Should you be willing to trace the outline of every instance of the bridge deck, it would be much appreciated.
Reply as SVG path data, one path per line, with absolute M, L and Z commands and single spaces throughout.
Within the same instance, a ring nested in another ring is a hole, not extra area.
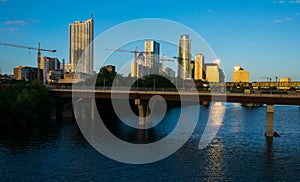
M 152 97 L 156 95 L 162 96 L 165 100 L 180 101 L 195 101 L 195 96 L 198 96 L 199 100 L 202 101 L 229 102 L 242 103 L 265 104 L 274 105 L 272 104 L 285 105 L 300 105 L 300 94 L 289 95 L 285 94 L 280 95 L 274 94 L 251 94 L 221 93 L 198 92 L 194 91 L 182 91 L 178 92 L 172 91 L 140 91 L 110 90 L 82 90 L 60 89 L 48 89 L 51 95 L 62 97 L 72 97 L 72 94 L 76 95 L 76 97 L 85 97 L 106 98 L 111 98 L 113 97 L 117 99 L 141 99 L 148 100 Z

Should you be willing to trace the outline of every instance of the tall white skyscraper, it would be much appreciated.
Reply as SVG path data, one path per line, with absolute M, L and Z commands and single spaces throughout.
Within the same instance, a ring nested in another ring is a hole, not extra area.
M 94 28 L 94 21 L 92 16 L 90 19 L 83 22 L 77 21 L 73 23 L 69 24 L 69 65 L 72 73 L 73 72 L 91 74 L 93 73 L 93 50 Z M 80 60 L 81 56 L 83 58 Z
M 186 79 L 191 78 L 191 56 L 190 58 L 191 52 L 189 51 L 191 51 L 189 35 L 181 35 L 181 37 L 179 41 L 179 45 L 178 60 L 178 76 L 182 78 L 182 79 Z

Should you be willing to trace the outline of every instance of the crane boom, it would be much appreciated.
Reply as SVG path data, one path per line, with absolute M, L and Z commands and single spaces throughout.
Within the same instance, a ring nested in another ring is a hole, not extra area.
M 41 53 L 39 52 L 44 51 L 45 51 L 54 53 L 58 51 L 55 50 L 51 50 L 43 49 L 40 48 L 40 43 L 38 43 L 38 48 L 34 47 L 20 45 L 7 43 L 1 42 L 0 41 L 0 45 L 12 47 L 23 48 L 33 50 L 38 50 L 38 51 L 37 55 L 38 54 L 37 58 L 38 66 L 37 65 L 38 69 L 38 73 L 37 76 L 39 81 L 40 79 L 40 67 Z
M 143 51 L 138 51 L 138 50 L 137 46 L 135 50 L 129 50 L 115 49 L 105 49 L 105 50 L 117 52 L 127 52 L 134 53 L 134 61 L 136 64 L 136 58 L 138 53 L 147 53 Z
M 0 45 L 12 47 L 25 48 L 25 49 L 36 50 L 44 51 L 53 52 L 53 53 L 58 51 L 54 50 L 50 50 L 44 49 L 39 48 L 41 49 L 34 47 L 26 46 L 13 44 L 0 42 Z

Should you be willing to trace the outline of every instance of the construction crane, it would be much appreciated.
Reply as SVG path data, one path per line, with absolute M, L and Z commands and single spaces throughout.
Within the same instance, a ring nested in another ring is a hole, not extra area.
M 38 67 L 37 65 L 38 69 L 38 74 L 37 76 L 39 81 L 40 79 L 40 69 L 41 55 L 41 51 L 45 51 L 54 53 L 58 51 L 54 50 L 52 50 L 42 49 L 40 47 L 40 43 L 38 43 L 38 48 L 34 47 L 19 45 L 7 43 L 0 42 L 0 45 L 12 47 L 23 48 L 25 49 L 36 50 L 38 51 L 37 59 Z
M 122 52 L 127 52 L 134 53 L 134 63 L 136 63 L 137 54 L 144 53 L 148 54 L 149 53 L 151 52 L 139 51 L 138 50 L 137 46 L 135 50 L 129 50 L 113 49 L 105 49 L 109 51 Z M 159 58 L 160 61 L 162 61 L 162 65 L 164 64 L 163 61 L 169 61 L 174 62 L 174 60 L 169 59 L 165 59 L 163 54 L 162 58 Z
M 142 53 L 147 53 L 143 51 L 138 51 L 138 47 L 137 46 L 135 50 L 129 50 L 115 49 L 105 49 L 105 50 L 117 52 L 129 52 L 134 54 L 134 62 L 136 63 L 137 54 Z
M 159 57 L 159 61 L 161 61 L 161 68 L 163 71 L 164 67 L 164 61 L 174 62 L 174 60 L 172 59 L 168 59 L 164 58 L 164 53 L 160 59 Z

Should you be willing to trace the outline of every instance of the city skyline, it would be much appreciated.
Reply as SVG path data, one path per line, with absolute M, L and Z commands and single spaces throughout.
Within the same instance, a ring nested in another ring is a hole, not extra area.
M 232 80 L 233 65 L 240 64 L 244 66 L 251 72 L 251 80 L 266 80 L 259 77 L 272 77 L 275 81 L 275 77 L 291 77 L 293 81 L 300 80 L 297 63 L 300 56 L 298 49 L 300 37 L 297 33 L 300 29 L 300 1 L 255 1 L 248 2 L 233 1 L 227 2 L 216 0 L 207 2 L 201 1 L 197 2 L 189 1 L 185 2 L 185 6 L 180 6 L 180 1 L 153 2 L 162 7 L 155 12 L 146 10 L 150 7 L 140 10 L 138 3 L 119 2 L 117 7 L 114 2 L 101 2 L 88 3 L 84 1 L 77 1 L 76 3 L 52 1 L 46 1 L 41 4 L 34 1 L 18 2 L 8 0 L 0 2 L 1 17 L 0 22 L 0 41 L 24 45 L 35 46 L 41 41 L 41 48 L 58 49 L 58 54 L 42 53 L 42 56 L 56 57 L 61 60 L 65 59 L 68 64 L 68 26 L 71 22 L 88 19 L 92 11 L 95 18 L 95 38 L 107 29 L 120 23 L 134 19 L 151 17 L 169 19 L 183 24 L 193 29 L 203 37 L 222 61 L 222 67 L 225 73 L 226 81 Z M 32 51 L 1 46 L 0 66 L 3 73 L 12 74 L 13 68 L 19 65 L 30 66 L 36 66 L 36 52 Z M 49 16 L 41 6 L 54 10 L 60 13 L 53 13 Z M 28 11 L 29 7 L 35 11 Z M 93 69 L 97 71 L 98 67 Z

